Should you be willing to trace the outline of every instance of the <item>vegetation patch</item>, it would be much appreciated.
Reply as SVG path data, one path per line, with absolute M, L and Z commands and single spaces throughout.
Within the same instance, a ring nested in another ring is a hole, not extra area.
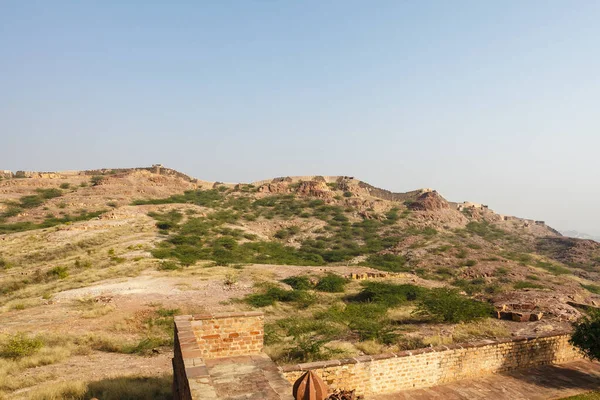
M 348 282 L 348 279 L 347 279 L 335 274 L 330 273 L 320 279 L 315 286 L 315 289 L 322 292 L 337 293 L 343 293 L 345 286 Z
M 379 282 L 361 282 L 362 290 L 356 295 L 349 298 L 350 301 L 368 303 L 374 303 L 382 305 L 386 307 L 395 307 L 410 301 L 415 301 L 420 299 L 427 294 L 428 290 L 422 287 L 409 284 L 394 284 Z
M 590 292 L 595 294 L 600 295 L 600 285 L 596 285 L 592 284 L 586 285 L 582 284 L 582 287 L 589 291 Z
M 540 284 L 528 281 L 518 281 L 513 284 L 514 289 L 529 289 L 527 288 L 534 289 L 543 289 L 546 287 Z
M 105 209 L 93 212 L 83 212 L 76 216 L 66 215 L 60 218 L 53 217 L 49 217 L 40 223 L 27 222 L 7 223 L 3 223 L 0 217 L 0 234 L 5 234 L 53 227 L 59 225 L 71 222 L 86 221 L 97 217 L 107 211 Z
M 459 294 L 456 290 L 444 288 L 431 289 L 431 291 L 418 302 L 415 314 L 428 317 L 435 321 L 452 323 L 467 322 L 491 316 L 494 309 L 491 304 L 468 298 Z
M 584 316 L 573 324 L 574 330 L 570 339 L 570 343 L 582 351 L 586 357 L 592 360 L 600 361 L 600 311 L 594 310 L 588 315 Z
M 12 359 L 17 359 L 32 355 L 41 349 L 44 344 L 42 340 L 36 337 L 30 337 L 22 333 L 9 336 L 0 347 L 0 357 Z
M 282 280 L 282 282 L 287 284 L 296 290 L 307 290 L 315 288 L 313 284 L 308 276 L 292 276 Z
M 292 302 L 297 304 L 299 307 L 304 308 L 314 303 L 316 299 L 314 295 L 308 292 L 301 290 L 287 290 L 277 287 L 270 287 L 263 293 L 251 294 L 245 297 L 245 302 L 254 307 L 262 307 L 271 306 L 278 302 L 288 303 Z

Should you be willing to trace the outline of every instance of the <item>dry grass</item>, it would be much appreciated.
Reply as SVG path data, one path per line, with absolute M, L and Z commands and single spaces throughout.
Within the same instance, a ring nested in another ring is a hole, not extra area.
M 55 335 L 39 335 L 34 339 L 42 342 L 42 347 L 30 354 L 25 354 L 21 357 L 9 358 L 0 358 L 0 397 L 5 394 L 22 388 L 31 386 L 49 379 L 53 379 L 53 375 L 40 375 L 42 374 L 29 375 L 21 374 L 24 370 L 41 366 L 58 363 L 76 354 L 84 354 L 89 351 L 89 348 L 81 346 L 68 337 Z M 0 339 L 0 347 L 6 347 L 13 335 L 3 335 Z
M 88 296 L 77 299 L 74 304 L 75 308 L 80 311 L 80 315 L 82 318 L 89 319 L 97 318 L 105 315 L 111 312 L 115 309 L 113 305 L 100 303 L 94 298 L 90 296 Z
M 167 400 L 172 398 L 171 388 L 172 378 L 171 374 L 166 374 L 156 377 L 132 376 L 104 379 L 100 381 L 92 382 L 85 382 L 81 381 L 73 382 L 60 382 L 46 385 L 32 393 L 28 394 L 28 398 L 35 400 L 79 400 L 88 399 L 94 397 L 104 400 L 125 400 L 129 399 L 142 400 Z
M 354 344 L 355 348 L 367 355 L 372 355 L 384 353 L 386 346 L 375 341 L 371 340 L 369 341 L 365 341 Z
M 470 323 L 457 325 L 454 330 L 453 337 L 455 342 L 463 342 L 475 338 L 501 338 L 510 336 L 510 332 L 502 322 L 498 320 L 489 318 Z
M 453 343 L 453 337 L 440 334 L 438 334 L 429 336 L 423 338 L 423 342 L 425 345 L 434 347 L 443 345 L 447 345 Z

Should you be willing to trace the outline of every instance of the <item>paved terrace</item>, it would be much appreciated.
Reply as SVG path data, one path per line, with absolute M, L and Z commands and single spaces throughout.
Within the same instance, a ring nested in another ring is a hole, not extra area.
M 472 379 L 457 381 L 449 384 L 423 389 L 404 391 L 400 393 L 381 395 L 375 395 L 368 398 L 374 400 L 533 400 L 546 400 L 559 399 L 576 395 L 590 391 L 600 389 L 600 364 L 582 360 L 578 360 L 563 364 L 542 366 L 513 372 Z
M 292 400 L 292 383 L 307 370 L 312 370 L 326 382 L 330 389 L 355 389 L 369 400 L 515 400 L 558 399 L 600 388 L 600 364 L 582 360 L 580 354 L 569 345 L 567 334 L 516 338 L 500 341 L 485 341 L 398 353 L 279 367 L 263 352 L 264 316 L 259 312 L 234 313 L 179 316 L 175 318 L 174 380 L 173 385 L 174 399 L 195 400 Z

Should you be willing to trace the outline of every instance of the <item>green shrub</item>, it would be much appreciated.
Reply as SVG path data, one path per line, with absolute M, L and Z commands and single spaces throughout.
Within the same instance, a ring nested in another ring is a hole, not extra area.
M 187 204 L 185 203 L 200 205 L 198 206 L 213 207 L 222 203 L 224 199 L 224 195 L 219 191 L 215 189 L 205 190 L 187 191 L 180 195 L 174 195 L 167 198 L 160 199 L 140 200 L 135 200 L 132 205 L 155 204 Z
M 591 284 L 589 285 L 583 285 L 582 283 L 582 287 L 589 291 L 589 292 L 600 295 L 600 286 L 598 285 Z
M 488 241 L 495 241 L 503 238 L 508 239 L 510 235 L 505 231 L 485 221 L 479 222 L 473 222 L 475 221 L 467 223 L 466 230 L 471 233 L 480 236 Z
M 162 261 L 158 268 L 160 270 L 177 270 L 181 269 L 181 265 L 177 264 L 176 262 L 170 261 Z
M 419 315 L 425 316 L 437 321 L 453 323 L 466 322 L 490 316 L 494 309 L 492 305 L 463 296 L 453 289 L 443 288 L 433 289 L 419 301 L 415 313 Z
M 505 258 L 514 261 L 518 262 L 523 265 L 528 265 L 532 263 L 533 261 L 533 256 L 529 254 L 525 253 L 511 252 L 502 252 L 501 255 Z
M 292 276 L 282 280 L 282 282 L 287 284 L 296 290 L 306 290 L 313 289 L 314 287 L 308 276 Z
M 43 347 L 43 341 L 38 338 L 31 338 L 22 333 L 20 333 L 9 336 L 5 343 L 0 346 L 0 357 L 4 358 L 17 359 L 31 355 L 35 353 Z
M 97 176 L 92 176 L 92 178 L 90 180 L 91 185 L 93 186 L 97 186 L 101 184 L 104 180 L 104 177 L 99 175 L 95 175 Z
M 543 289 L 544 287 L 543 285 L 531 282 L 523 281 L 518 281 L 513 284 L 514 289 L 524 289 L 528 288 L 537 289 Z
M 465 266 L 470 267 L 474 266 L 478 263 L 476 262 L 478 261 L 470 259 L 465 262 Z
M 361 284 L 363 288 L 358 294 L 349 299 L 353 301 L 372 303 L 383 305 L 387 307 L 394 307 L 410 301 L 414 301 L 420 299 L 427 293 L 427 289 L 425 288 L 409 284 L 394 284 L 379 282 L 363 282 Z
M 70 184 L 65 182 L 66 183 L 61 183 L 59 187 L 61 188 L 59 189 L 63 189 L 65 190 L 70 188 Z
M 361 341 L 370 340 L 374 340 L 386 344 L 392 343 L 397 336 L 394 332 L 394 328 L 387 317 L 387 308 L 384 304 L 364 303 L 359 303 L 355 304 L 348 304 L 344 312 L 345 317 L 348 322 L 348 327 L 354 332 L 358 334 Z
M 47 228 L 69 222 L 84 221 L 94 218 L 105 212 L 105 210 L 101 210 L 95 212 L 83 213 L 75 217 L 67 215 L 61 218 L 49 218 L 38 224 L 30 222 L 21 222 L 9 224 L 2 224 L 0 220 L 0 234 L 19 232 L 37 229 Z
M 24 196 L 20 198 L 20 201 L 19 206 L 23 208 L 34 208 L 39 206 L 44 203 L 44 199 L 40 196 L 36 195 L 27 195 L 29 196 Z
M 588 315 L 583 317 L 574 323 L 573 326 L 574 330 L 570 339 L 570 343 L 581 350 L 588 359 L 600 361 L 600 311 L 594 310 Z
M 163 338 L 151 337 L 147 337 L 142 339 L 136 343 L 123 345 L 119 350 L 120 353 L 129 354 L 150 355 L 153 354 L 153 350 L 158 347 L 169 345 L 169 341 Z
M 460 279 L 456 279 L 451 283 L 455 286 L 459 287 L 469 295 L 473 295 L 482 292 L 485 288 L 485 280 L 481 278 L 477 278 L 470 280 Z
M 551 273 L 555 275 L 564 275 L 572 273 L 569 269 L 564 267 L 547 262 L 541 261 L 537 261 L 535 264 L 536 267 L 542 268 Z
M 314 303 L 316 300 L 315 296 L 307 292 L 300 290 L 292 290 L 290 291 L 282 289 L 278 287 L 271 287 L 264 293 L 253 294 L 246 296 L 245 301 L 247 303 L 254 307 L 264 307 L 274 305 L 276 301 L 283 302 L 295 302 L 302 307 L 306 307 Z
M 321 278 L 315 286 L 316 290 L 324 292 L 336 293 L 340 293 L 344 292 L 345 285 L 348 283 L 348 280 L 345 278 L 335 274 L 330 273 L 325 276 Z
M 373 268 L 386 271 L 395 272 L 400 272 L 407 271 L 407 268 L 405 268 L 406 261 L 405 257 L 399 255 L 389 254 L 374 254 L 367 257 L 366 261 L 361 264 L 370 266 Z
M 47 274 L 48 276 L 60 279 L 64 279 L 68 277 L 69 275 L 68 271 L 68 267 L 64 266 L 56 266 L 48 271 Z

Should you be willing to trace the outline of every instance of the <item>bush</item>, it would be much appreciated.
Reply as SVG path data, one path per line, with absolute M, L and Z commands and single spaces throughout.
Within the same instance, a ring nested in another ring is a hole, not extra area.
M 409 301 L 414 301 L 420 298 L 427 293 L 427 289 L 417 286 L 409 284 L 399 284 L 401 285 L 379 282 L 363 282 L 362 284 L 363 288 L 361 292 L 352 298 L 351 300 L 362 302 L 367 302 L 379 304 L 389 307 L 394 307 Z
M 273 236 L 279 239 L 285 239 L 295 235 L 299 233 L 301 229 L 297 226 L 290 226 L 292 227 L 285 228 L 277 231 Z
M 488 241 L 495 241 L 510 236 L 507 232 L 485 221 L 480 222 L 469 222 L 466 227 L 466 230 L 471 233 L 480 236 Z
M 470 267 L 474 266 L 478 263 L 476 262 L 478 261 L 470 259 L 465 262 L 465 266 Z
M 308 290 L 313 288 L 314 286 L 310 280 L 307 276 L 294 276 L 283 279 L 282 282 L 287 284 L 293 288 L 293 289 L 300 290 Z
M 70 188 L 70 184 L 68 183 L 63 183 L 59 185 L 60 189 L 65 189 L 65 190 Z
M 347 279 L 342 277 L 335 274 L 330 273 L 325 276 L 321 278 L 318 282 L 315 287 L 316 290 L 324 292 L 336 293 L 340 293 L 344 292 L 345 285 L 349 282 Z
M 482 302 L 460 295 L 457 290 L 445 288 L 437 288 L 431 290 L 428 295 L 424 296 L 419 302 L 415 314 L 422 315 L 431 318 L 436 321 L 453 323 L 466 322 L 490 316 L 494 309 L 492 305 Z
M 542 261 L 538 261 L 534 264 L 538 267 L 542 268 L 551 273 L 555 275 L 564 275 L 572 273 L 569 269 L 564 267 L 547 262 Z
M 19 206 L 23 208 L 34 208 L 39 206 L 43 204 L 45 202 L 44 201 L 43 197 L 36 195 L 27 195 L 29 196 L 24 196 L 20 198 L 20 201 Z
M 92 176 L 92 178 L 90 180 L 91 185 L 93 186 L 97 186 L 101 184 L 104 180 L 104 178 L 105 177 L 97 175 L 99 176 Z
M 543 285 L 531 282 L 525 281 L 518 281 L 513 284 L 514 289 L 524 289 L 528 288 L 537 289 L 543 289 L 544 287 Z
M 177 270 L 181 269 L 181 265 L 177 264 L 176 262 L 170 261 L 162 261 L 158 268 L 160 270 Z
M 591 284 L 589 285 L 583 285 L 582 283 L 582 287 L 589 291 L 589 292 L 600 295 L 600 286 L 598 285 Z
M 402 256 L 391 254 L 375 254 L 369 256 L 363 264 L 370 266 L 373 268 L 386 271 L 395 272 L 402 272 L 407 270 L 405 267 L 406 259 Z
M 570 343 L 581 350 L 588 359 L 600 361 L 600 311 L 595 310 L 588 315 L 581 318 L 573 324 L 574 330 L 570 339 Z
M 38 338 L 31 338 L 22 333 L 11 335 L 8 339 L 0 348 L 0 357 L 4 358 L 17 359 L 31 355 L 35 353 L 43 347 L 43 342 Z
M 68 267 L 64 266 L 56 266 L 48 271 L 47 274 L 48 276 L 60 279 L 64 279 L 68 277 L 69 275 L 68 271 Z
M 264 307 L 274 305 L 276 301 L 283 302 L 296 302 L 301 307 L 306 307 L 312 304 L 316 301 L 315 297 L 309 293 L 301 290 L 294 290 L 290 291 L 282 289 L 278 287 L 270 287 L 265 293 L 253 294 L 246 296 L 245 301 L 247 303 L 254 307 Z
M 388 344 L 392 343 L 397 336 L 394 332 L 394 329 L 387 317 L 387 307 L 382 304 L 365 303 L 363 304 L 349 304 L 343 312 L 348 322 L 348 327 L 354 332 L 358 334 L 361 341 L 374 340 L 378 342 Z

